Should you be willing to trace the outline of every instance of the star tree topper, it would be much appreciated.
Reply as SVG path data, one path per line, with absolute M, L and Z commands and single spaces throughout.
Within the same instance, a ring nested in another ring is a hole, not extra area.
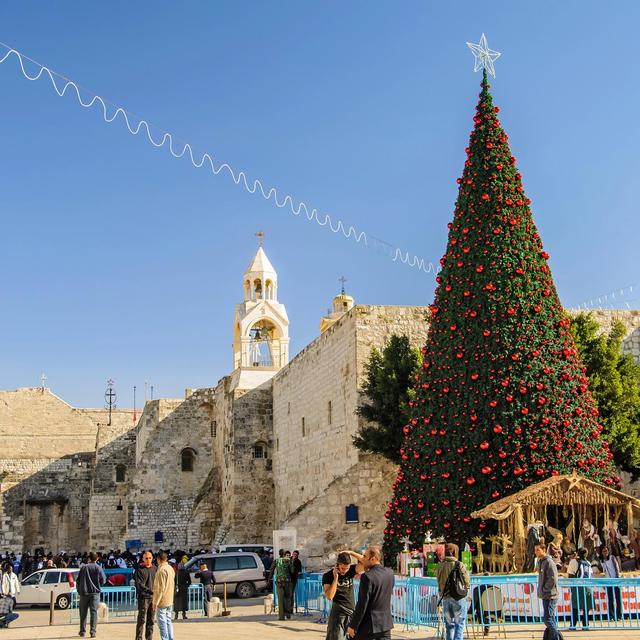
M 475 59 L 474 71 L 476 72 L 484 67 L 495 79 L 494 61 L 500 57 L 501 53 L 488 48 L 487 40 L 485 34 L 483 33 L 478 44 L 466 43 L 473 54 Z

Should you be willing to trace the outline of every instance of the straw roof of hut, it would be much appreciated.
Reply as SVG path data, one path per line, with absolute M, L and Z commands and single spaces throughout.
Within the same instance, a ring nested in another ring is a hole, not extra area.
M 505 512 L 510 512 L 516 504 L 524 506 L 564 505 L 568 506 L 575 505 L 626 507 L 640 514 L 640 500 L 602 484 L 578 475 L 574 472 L 573 474 L 552 476 L 515 493 L 500 499 L 472 513 L 472 517 L 484 520 L 493 519 L 499 516 L 505 517 Z

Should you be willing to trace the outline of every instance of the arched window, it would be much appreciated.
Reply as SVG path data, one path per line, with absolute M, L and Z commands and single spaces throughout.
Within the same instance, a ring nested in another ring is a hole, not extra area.
M 184 448 L 181 453 L 181 472 L 193 472 L 194 468 L 194 464 L 196 453 L 193 449 L 189 448 Z
M 268 457 L 267 452 L 267 447 L 265 443 L 261 442 L 258 442 L 253 445 L 253 459 L 264 459 Z
M 115 469 L 116 478 L 116 482 L 121 483 L 126 482 L 126 465 L 122 464 L 118 464 Z
M 263 295 L 262 283 L 260 279 L 256 279 L 255 281 L 254 279 L 254 285 L 253 289 L 254 293 L 253 299 L 256 300 L 262 299 Z

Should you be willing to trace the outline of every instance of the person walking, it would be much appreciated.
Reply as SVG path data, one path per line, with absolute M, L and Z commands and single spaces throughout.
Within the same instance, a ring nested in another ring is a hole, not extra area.
M 172 608 L 174 600 L 175 586 L 175 572 L 168 563 L 168 557 L 166 552 L 160 551 L 157 555 L 157 560 L 158 568 L 154 580 L 153 586 L 152 605 L 153 609 L 157 614 L 157 622 L 161 640 L 174 640 L 172 616 Z
M 203 587 L 203 594 L 204 598 L 203 602 L 204 612 L 204 616 L 208 618 L 209 612 L 209 604 L 213 596 L 215 586 L 216 582 L 214 573 L 210 570 L 209 570 L 205 561 L 201 561 L 199 567 L 200 571 L 196 572 L 194 577 L 199 579 Z
M 9 562 L 7 564 L 1 580 L 1 588 L 0 590 L 2 594 L 13 599 L 14 605 L 16 604 L 16 597 L 20 592 L 20 583 L 16 574 L 14 573 L 12 564 Z
M 445 556 L 442 562 L 438 564 L 437 573 L 437 579 L 445 626 L 446 640 L 463 640 L 467 617 L 468 603 L 466 597 L 470 587 L 470 579 L 467 568 L 458 560 L 458 547 L 454 544 L 446 544 L 445 549 Z M 462 592 L 458 592 L 458 586 L 462 586 Z
M 154 580 L 157 569 L 153 564 L 153 556 L 151 551 L 144 551 L 142 558 L 142 564 L 137 567 L 134 573 L 134 581 L 136 592 L 138 609 L 136 627 L 136 640 L 143 640 L 143 633 L 145 640 L 152 640 L 153 635 L 154 617 L 152 604 L 153 588 Z
M 615 579 L 619 578 L 621 569 L 619 559 L 615 556 L 610 554 L 607 546 L 603 545 L 600 551 L 600 567 L 605 576 L 610 579 Z M 620 587 L 611 585 L 606 585 L 607 603 L 607 608 L 609 619 L 616 621 L 622 618 L 622 600 Z
M 269 583 L 272 583 L 274 576 L 277 596 L 279 620 L 290 619 L 292 614 L 293 605 L 292 598 L 293 594 L 292 590 L 293 568 L 290 551 L 286 551 L 280 550 L 280 557 L 276 559 L 272 565 L 269 576 Z
M 355 598 L 353 584 L 354 578 L 363 572 L 362 555 L 349 551 L 343 551 L 338 554 L 336 566 L 322 575 L 322 583 L 325 596 L 332 604 L 327 623 L 326 640 L 344 640 L 350 618 L 355 609 Z M 358 565 L 352 564 L 351 559 L 353 555 L 358 561 Z
M 90 635 L 92 638 L 96 637 L 97 627 L 97 612 L 100 601 L 101 585 L 106 584 L 106 577 L 104 571 L 96 562 L 97 558 L 97 554 L 92 551 L 88 557 L 88 563 L 81 566 L 76 581 L 76 586 L 79 599 L 79 607 L 80 621 L 79 636 L 84 637 L 86 633 L 86 622 L 88 611 L 90 614 Z
M 189 572 L 185 567 L 185 565 L 188 560 L 185 556 L 178 566 L 176 576 L 175 618 L 176 621 L 180 612 L 182 613 L 182 618 L 183 620 L 187 619 L 187 612 L 189 608 L 189 588 L 191 585 L 191 577 Z
M 294 550 L 292 554 L 292 559 L 291 559 L 293 571 L 292 572 L 292 609 L 295 607 L 296 612 L 297 610 L 296 587 L 299 576 L 302 574 L 303 570 L 302 563 L 299 557 L 299 550 Z
M 393 623 L 391 612 L 391 600 L 394 584 L 394 575 L 391 569 L 382 566 L 382 553 L 379 546 L 371 545 L 365 552 L 361 560 L 365 573 L 361 575 L 358 596 L 358 601 L 347 630 L 348 637 L 358 640 L 369 640 L 374 638 L 380 640 L 390 640 Z
M 559 640 L 557 613 L 558 585 L 558 577 L 557 568 L 552 558 L 547 554 L 545 542 L 541 542 L 535 545 L 535 555 L 538 560 L 538 586 L 537 593 L 543 604 L 543 622 L 545 626 L 544 640 Z

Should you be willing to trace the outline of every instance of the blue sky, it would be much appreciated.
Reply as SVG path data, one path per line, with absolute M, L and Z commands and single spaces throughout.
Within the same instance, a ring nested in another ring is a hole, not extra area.
M 66 2 L 46 3 L 20 0 L 0 4 L 0 40 L 157 125 L 154 132 L 171 131 L 186 142 L 368 232 L 436 263 L 443 253 L 480 83 L 466 44 L 486 32 L 490 47 L 502 52 L 492 90 L 518 162 L 563 303 L 570 306 L 639 282 L 637 189 L 640 172 L 640 84 L 637 79 L 638 2 L 419 2 Z M 225 176 L 214 177 L 128 133 L 121 122 L 105 125 L 98 110 L 83 110 L 72 97 L 58 98 L 47 81 L 27 82 L 12 58 L 0 66 L 2 165 L 0 173 L 0 389 L 37 385 L 42 370 L 52 390 L 74 405 L 100 407 L 107 377 L 115 379 L 120 406 L 132 406 L 132 385 L 154 384 L 156 396 L 181 396 L 185 387 L 211 386 L 231 370 L 232 313 L 242 294 L 242 273 L 256 249 L 255 230 L 266 231 L 265 250 L 279 273 L 280 299 L 287 305 L 294 354 L 317 335 L 319 322 L 345 274 L 348 290 L 360 303 L 424 305 L 433 299 L 434 277 L 391 261 L 243 191 Z M 640 297 L 634 292 L 625 299 L 640 309 Z

